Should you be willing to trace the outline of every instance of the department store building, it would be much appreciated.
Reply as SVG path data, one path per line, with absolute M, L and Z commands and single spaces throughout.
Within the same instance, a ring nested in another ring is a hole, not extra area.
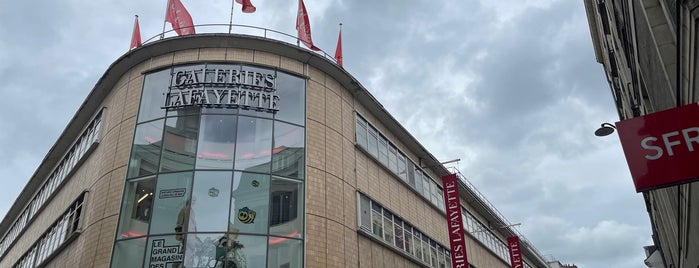
M 451 267 L 441 176 L 451 173 L 393 118 L 359 82 L 326 55 L 316 53 L 284 41 L 247 35 L 225 34 L 196 34 L 153 41 L 130 51 L 115 61 L 104 73 L 0 223 L 0 267 Z M 459 186 L 470 267 L 511 267 L 505 238 L 519 233 L 462 177 Z M 544 258 L 527 240 L 521 237 L 525 267 L 547 267 Z

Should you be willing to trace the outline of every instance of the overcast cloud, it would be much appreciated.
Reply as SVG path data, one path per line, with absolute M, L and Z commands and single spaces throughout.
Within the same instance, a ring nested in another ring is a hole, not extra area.
M 592 133 L 601 123 L 619 120 L 600 64 L 596 63 L 582 0 L 444 0 L 440 1 L 368 0 L 306 0 L 315 44 L 333 55 L 337 39 L 338 23 L 343 22 L 344 66 L 429 150 L 441 160 L 461 159 L 457 167 L 512 223 L 523 223 L 518 229 L 543 253 L 580 267 L 642 267 L 644 256 L 642 246 L 651 244 L 651 230 L 641 195 L 635 193 L 617 136 L 598 138 Z M 139 15 L 143 41 L 162 32 L 166 1 L 107 1 L 103 0 L 15 1 L 3 0 L 0 5 L 0 91 L 4 99 L 0 114 L 0 181 L 0 215 L 4 215 L 105 69 L 129 48 L 134 13 Z M 244 15 L 236 8 L 234 23 L 270 28 L 294 35 L 297 1 L 253 0 L 258 12 Z M 182 0 L 197 24 L 229 22 L 230 1 L 220 0 L 204 1 Z

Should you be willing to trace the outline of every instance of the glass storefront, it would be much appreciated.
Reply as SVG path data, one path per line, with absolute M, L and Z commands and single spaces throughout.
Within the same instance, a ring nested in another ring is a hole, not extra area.
M 128 169 L 111 265 L 115 267 L 281 267 L 290 268 L 303 266 L 305 151 L 305 79 L 276 70 L 237 64 L 198 64 L 178 66 L 146 74 Z

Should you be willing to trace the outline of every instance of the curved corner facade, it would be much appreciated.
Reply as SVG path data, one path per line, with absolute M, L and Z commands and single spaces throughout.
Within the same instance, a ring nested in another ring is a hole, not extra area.
M 447 226 L 440 177 L 447 171 L 442 167 L 423 168 L 425 161 L 437 162 L 353 77 L 333 63 L 307 50 L 274 40 L 236 35 L 203 34 L 165 39 L 148 44 L 119 58 L 105 73 L 0 224 L 0 267 L 411 267 L 451 267 Z M 493 228 L 501 224 L 496 216 L 462 185 L 462 207 L 470 267 L 510 267 L 506 238 L 512 230 Z M 525 267 L 547 267 L 539 254 L 523 246 Z

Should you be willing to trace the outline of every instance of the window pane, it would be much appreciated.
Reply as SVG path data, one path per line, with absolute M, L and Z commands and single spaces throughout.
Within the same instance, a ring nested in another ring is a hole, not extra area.
M 403 180 L 405 181 L 407 179 L 406 162 L 405 163 L 406 159 L 402 154 L 398 153 L 398 171 L 397 175 Z
M 276 85 L 277 93 L 279 97 L 277 104 L 279 110 L 275 116 L 275 119 L 289 122 L 300 125 L 305 125 L 305 90 L 306 84 L 304 79 L 277 71 Z
M 187 230 L 190 232 L 224 232 L 228 230 L 228 214 L 230 193 L 232 177 L 232 172 L 197 171 L 195 174 L 192 192 L 190 219 L 190 224 Z M 184 225 L 184 222 L 179 223 Z
M 157 72 L 148 74 L 145 76 L 138 117 L 138 123 L 166 116 L 165 115 L 165 109 L 160 108 L 165 104 L 165 95 L 167 92 L 171 77 L 169 68 Z
M 137 126 L 134 136 L 134 143 L 132 147 L 131 158 L 129 165 L 128 176 L 130 178 L 141 176 L 154 174 L 157 172 L 161 151 L 164 119 L 142 124 Z
M 153 197 L 155 186 L 155 176 L 128 181 L 125 188 L 121 211 L 121 218 L 119 224 L 118 235 L 117 239 L 121 239 L 140 236 L 147 234 L 152 211 Z
M 395 243 L 394 244 L 397 248 L 403 249 L 404 245 L 403 227 L 402 226 L 403 222 L 400 220 L 396 218 L 394 224 Z
M 180 229 L 185 232 L 190 223 L 187 221 L 178 228 L 178 218 L 185 218 L 188 214 L 189 208 L 186 204 L 191 195 L 191 186 L 192 172 L 185 172 L 181 173 L 175 173 L 159 175 L 158 178 L 156 190 L 154 194 L 156 197 L 154 201 L 153 215 L 151 222 L 150 234 L 165 234 L 174 233 Z
M 404 246 L 405 251 L 409 253 L 414 255 L 413 236 L 412 231 L 412 227 L 405 223 L 404 231 L 405 235 L 404 234 L 405 240 L 405 248 Z
M 381 207 L 376 204 L 372 202 L 372 233 L 378 237 L 381 238 L 383 237 L 383 220 L 381 211 Z
M 384 236 L 384 240 L 390 244 L 394 243 L 393 242 L 394 237 L 392 215 L 391 213 L 385 210 L 383 211 L 384 221 L 384 229 L 385 233 Z
M 122 241 L 117 242 L 114 246 L 114 251 L 112 259 L 111 267 L 117 268 L 121 268 L 140 267 L 143 265 L 143 256 L 145 248 L 145 239 L 132 239 L 128 240 Z
M 409 184 L 413 187 L 415 187 L 415 170 L 416 166 L 410 161 L 406 161 L 408 162 L 407 173 L 408 171 L 408 180 Z
M 165 146 L 161 163 L 161 172 L 189 170 L 194 169 L 195 153 L 197 146 L 197 139 L 199 127 L 199 116 L 189 116 L 187 117 L 182 117 L 168 118 L 166 123 L 164 140 Z
M 232 195 L 230 199 L 230 221 L 229 232 L 258 233 L 267 234 L 269 214 L 269 201 L 270 179 L 269 175 L 235 172 L 232 188 Z
M 243 171 L 251 171 L 265 173 L 270 173 L 270 168 L 272 141 L 272 121 L 268 120 L 241 116 L 238 121 L 237 146 L 235 156 L 235 169 Z
M 303 248 L 303 244 L 301 240 L 290 239 L 278 237 L 270 237 L 268 241 L 269 245 L 268 263 L 266 267 L 302 268 Z
M 398 169 L 397 168 L 397 152 L 395 148 L 396 147 L 390 146 L 389 149 L 388 158 L 389 168 L 393 173 L 397 173 Z
M 423 173 L 423 193 L 422 191 L 423 197 L 424 197 L 428 200 L 431 200 L 430 189 L 430 179 L 426 176 Z
M 271 188 L 271 201 L 270 230 L 270 234 L 291 237 L 303 237 L 304 224 L 303 209 L 304 200 L 303 187 L 301 183 L 276 177 L 273 177 Z
M 202 115 L 197 154 L 196 167 L 199 169 L 233 169 L 233 155 L 235 151 L 237 117 L 229 115 Z
M 384 166 L 388 166 L 388 144 L 387 140 L 383 137 L 379 135 L 379 142 L 378 146 L 379 154 L 379 160 Z
M 356 121 L 356 132 L 357 144 L 366 149 L 367 147 L 367 123 L 361 118 L 357 116 Z
M 272 153 L 272 174 L 291 178 L 304 179 L 304 166 L 305 154 L 304 129 L 300 127 L 275 121 L 274 126 L 274 137 Z
M 361 228 L 367 231 L 371 231 L 371 218 L 370 205 L 370 201 L 367 196 L 361 195 L 360 196 L 360 224 Z
M 422 193 L 422 171 L 420 170 L 416 167 L 415 172 L 415 187 L 416 191 L 420 194 Z
M 378 135 L 375 129 L 373 129 L 370 125 L 368 128 L 368 134 L 369 132 L 368 139 L 368 144 L 367 149 L 371 155 L 375 158 L 378 158 Z

